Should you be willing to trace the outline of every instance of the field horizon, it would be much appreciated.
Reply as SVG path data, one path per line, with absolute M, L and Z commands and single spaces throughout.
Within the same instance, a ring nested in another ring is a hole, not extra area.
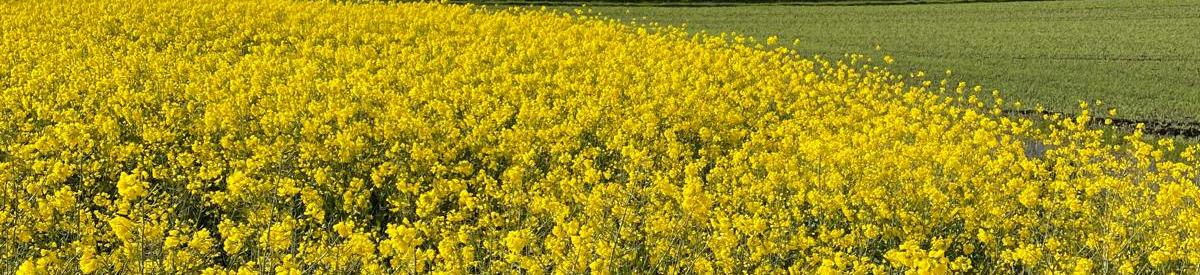
M 799 39 L 800 45 L 787 45 L 803 55 L 841 56 L 845 54 L 861 53 L 880 57 L 887 54 L 897 61 L 891 68 L 902 73 L 920 71 L 935 74 L 952 69 L 956 78 L 1000 91 L 1011 99 L 1026 102 L 1025 108 L 1006 110 L 1015 113 L 1031 113 L 1036 104 L 1042 104 L 1051 112 L 1073 114 L 1079 101 L 1102 101 L 1119 110 L 1117 122 L 1123 125 L 1146 124 L 1148 131 L 1157 134 L 1196 138 L 1200 128 L 1200 50 L 1183 45 L 1200 45 L 1200 35 L 1185 30 L 1200 29 L 1200 18 L 1183 16 L 1200 11 L 1200 2 L 1159 1 L 1027 1 L 952 3 L 893 3 L 881 6 L 818 2 L 793 5 L 764 3 L 734 3 L 727 6 L 691 6 L 687 3 L 670 3 L 660 6 L 638 4 L 571 2 L 547 6 L 571 13 L 582 7 L 601 16 L 629 22 L 684 26 L 690 33 L 737 33 L 763 40 L 772 35 L 787 43 Z M 482 5 L 519 6 L 540 6 L 510 1 L 474 2 Z

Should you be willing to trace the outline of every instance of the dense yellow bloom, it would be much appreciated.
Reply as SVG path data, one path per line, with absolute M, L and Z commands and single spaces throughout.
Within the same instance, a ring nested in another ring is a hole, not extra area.
M 210 235 L 208 229 L 201 229 L 195 233 L 190 239 L 187 244 L 188 247 L 196 250 L 202 253 L 208 253 L 214 244 L 214 240 Z
M 34 264 L 32 260 L 27 260 L 21 264 L 17 269 L 16 274 L 21 275 L 35 275 L 40 273 Z
M 116 216 L 108 221 L 108 224 L 111 229 L 111 231 L 121 241 L 126 243 L 133 242 L 135 237 L 136 232 L 134 232 L 133 223 L 129 219 L 120 216 Z
M 677 28 L 631 25 L 582 15 L 516 9 L 500 11 L 438 3 L 332 3 L 328 1 L 71 0 L 0 2 L 0 183 L 0 272 L 7 274 L 186 274 L 601 273 L 858 273 L 1186 273 L 1200 266 L 1200 219 L 1197 148 L 1143 137 L 1141 130 L 1116 139 L 1093 127 L 1100 105 L 1083 103 L 1078 116 L 1002 117 L 1000 109 L 1020 106 L 958 79 L 930 79 L 923 73 L 895 74 L 867 56 L 848 54 L 835 60 L 799 56 L 769 36 L 761 46 L 751 38 L 728 34 L 688 34 Z
M 120 196 L 127 199 L 132 200 L 139 198 L 147 194 L 145 183 L 140 180 L 141 174 L 134 172 L 136 173 L 128 174 L 122 173 L 116 185 Z
M 80 271 L 84 274 L 90 274 L 94 272 L 98 269 L 99 262 L 95 257 L 95 253 L 94 249 L 90 248 L 85 248 L 81 250 L 81 255 L 79 261 L 79 267 Z
M 265 230 L 258 241 L 258 243 L 275 250 L 281 251 L 287 249 L 292 245 L 294 228 L 287 222 L 279 223 L 272 226 L 267 230 Z

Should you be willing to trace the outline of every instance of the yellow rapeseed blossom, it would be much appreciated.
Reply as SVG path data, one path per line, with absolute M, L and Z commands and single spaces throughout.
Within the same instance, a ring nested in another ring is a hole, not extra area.
M 136 173 L 128 174 L 122 173 L 116 184 L 119 195 L 123 198 L 133 200 L 141 197 L 147 195 L 146 186 L 140 179 L 141 175 L 135 172 Z
M 135 239 L 135 235 L 138 234 L 135 230 L 133 223 L 129 219 L 120 216 L 116 216 L 108 221 L 108 224 L 111 229 L 111 231 L 119 240 L 123 242 L 128 243 L 136 241 Z
M 923 72 L 898 75 L 866 55 L 848 54 L 835 59 L 800 56 L 769 36 L 763 46 L 737 34 L 689 34 L 676 27 L 628 24 L 577 13 L 516 9 L 500 10 L 442 3 L 362 3 L 268 0 L 70 0 L 62 1 L 3 1 L 0 9 L 0 237 L 0 274 L 238 274 L 557 273 L 775 274 L 1116 273 L 1190 273 L 1200 268 L 1200 219 L 1197 148 L 1145 137 L 1142 128 L 1116 139 L 1093 126 L 1117 113 L 1083 102 L 1077 115 L 1046 114 L 1044 118 L 1006 117 L 1000 110 L 1022 106 L 980 86 Z

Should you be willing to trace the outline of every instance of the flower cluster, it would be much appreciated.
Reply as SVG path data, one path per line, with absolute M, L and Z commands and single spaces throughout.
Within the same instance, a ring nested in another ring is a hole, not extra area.
M 1136 273 L 1195 270 L 1200 266 L 1200 216 L 1196 148 L 1142 137 L 1139 131 L 1116 140 L 1092 126 L 1088 105 L 1075 117 L 1014 118 L 1000 115 L 1003 99 L 966 84 L 926 78 L 925 73 L 895 74 L 858 54 L 832 60 L 801 57 L 769 38 L 764 45 L 737 35 L 688 34 L 677 28 L 630 25 L 583 15 L 519 9 L 499 10 L 434 3 L 352 4 L 323 1 L 71 0 L 0 2 L 0 242 L 0 273 L 40 274 L 177 273 L 225 274 L 398 273 L 688 273 L 1075 272 Z

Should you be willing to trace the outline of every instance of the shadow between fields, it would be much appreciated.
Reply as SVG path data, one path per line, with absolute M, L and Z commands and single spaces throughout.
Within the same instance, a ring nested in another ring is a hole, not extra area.
M 448 3 L 459 4 L 493 5 L 504 6 L 581 6 L 612 7 L 728 7 L 751 6 L 876 6 L 899 5 L 963 4 L 978 3 L 1027 2 L 1055 1 L 1053 0 L 955 0 L 933 1 L 851 1 L 829 0 L 797 1 L 757 1 L 735 2 L 645 2 L 632 1 L 628 2 L 599 2 L 577 1 L 472 1 L 452 0 Z
M 1192 120 L 1185 120 L 1181 121 L 1175 120 L 1149 119 L 1112 118 L 1112 126 L 1117 128 L 1134 129 L 1139 123 L 1145 126 L 1143 132 L 1148 135 L 1163 136 L 1185 138 L 1200 138 L 1200 122 Z M 1002 112 L 1006 115 L 1025 117 L 1040 117 L 1043 115 L 1057 115 L 1068 117 L 1074 116 L 1073 114 L 1060 112 L 1046 111 L 1039 112 L 1035 110 L 1003 110 Z M 1099 119 L 1094 119 L 1089 123 L 1094 127 L 1104 127 L 1103 118 Z

